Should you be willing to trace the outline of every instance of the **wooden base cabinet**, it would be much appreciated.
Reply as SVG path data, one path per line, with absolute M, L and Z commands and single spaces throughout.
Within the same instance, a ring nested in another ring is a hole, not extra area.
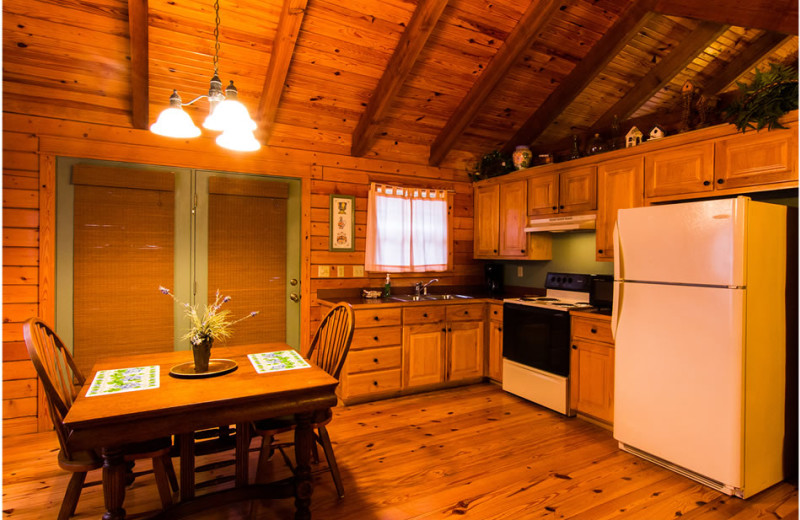
M 501 384 L 502 380 L 503 353 L 502 355 L 503 337 L 503 308 L 502 304 L 489 304 L 488 335 L 488 361 L 487 374 L 490 379 Z
M 448 324 L 447 333 L 447 381 L 459 381 L 483 378 L 484 322 L 480 321 L 461 321 Z
M 406 389 L 437 384 L 445 381 L 445 344 L 446 330 L 443 322 L 438 324 L 416 325 L 405 326 L 403 330 L 403 388 Z
M 570 386 L 570 406 L 574 411 L 608 427 L 613 424 L 614 399 L 614 347 L 608 320 L 580 317 L 572 315 L 572 340 Z
M 401 389 L 401 346 L 402 336 L 400 307 L 355 310 L 355 329 L 350 351 L 344 366 L 338 389 L 340 398 L 344 401 L 364 400 L 398 394 Z

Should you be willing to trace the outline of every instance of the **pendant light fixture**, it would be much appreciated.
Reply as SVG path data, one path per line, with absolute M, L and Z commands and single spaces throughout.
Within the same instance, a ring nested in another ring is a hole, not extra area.
M 203 123 L 203 127 L 209 130 L 223 132 L 215 139 L 218 145 L 231 150 L 240 151 L 254 151 L 260 149 L 260 144 L 253 134 L 257 127 L 256 123 L 251 119 L 245 106 L 237 100 L 238 92 L 232 80 L 223 93 L 221 81 L 218 76 L 219 34 L 220 17 L 219 12 L 219 0 L 215 0 L 215 31 L 214 74 L 211 80 L 208 95 L 202 95 L 184 104 L 175 89 L 170 97 L 170 106 L 159 115 L 156 122 L 151 125 L 150 130 L 159 135 L 180 138 L 190 138 L 199 136 L 201 131 L 182 107 L 192 104 L 202 98 L 209 98 L 209 114 Z

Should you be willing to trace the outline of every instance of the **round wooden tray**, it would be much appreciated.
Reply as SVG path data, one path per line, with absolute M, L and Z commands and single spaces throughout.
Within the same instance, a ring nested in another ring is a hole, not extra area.
M 214 377 L 226 374 L 235 370 L 239 367 L 235 361 L 227 359 L 210 359 L 208 371 L 199 373 L 195 373 L 195 362 L 191 361 L 177 365 L 171 368 L 169 374 L 174 377 L 179 378 L 201 378 Z

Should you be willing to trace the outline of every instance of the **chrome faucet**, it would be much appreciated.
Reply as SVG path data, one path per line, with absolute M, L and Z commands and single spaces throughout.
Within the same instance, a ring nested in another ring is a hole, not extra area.
M 423 284 L 420 282 L 417 283 L 422 291 L 423 295 L 427 295 L 427 287 L 435 282 L 438 282 L 439 280 L 438 278 L 434 278 L 427 282 L 427 283 Z M 419 294 L 418 291 L 417 294 Z

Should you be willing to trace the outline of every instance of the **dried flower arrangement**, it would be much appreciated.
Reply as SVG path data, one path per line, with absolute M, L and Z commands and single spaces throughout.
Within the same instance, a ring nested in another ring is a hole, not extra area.
M 248 318 L 256 316 L 259 312 L 255 311 L 235 321 L 230 321 L 230 310 L 220 310 L 223 305 L 231 300 L 231 296 L 222 296 L 219 290 L 217 290 L 215 300 L 211 305 L 207 305 L 201 317 L 196 307 L 179 301 L 169 289 L 159 285 L 159 290 L 162 294 L 171 296 L 173 300 L 184 308 L 185 313 L 191 322 L 191 329 L 182 339 L 189 339 L 193 346 L 219 339 L 223 340 L 232 336 L 231 327 L 235 324 Z

